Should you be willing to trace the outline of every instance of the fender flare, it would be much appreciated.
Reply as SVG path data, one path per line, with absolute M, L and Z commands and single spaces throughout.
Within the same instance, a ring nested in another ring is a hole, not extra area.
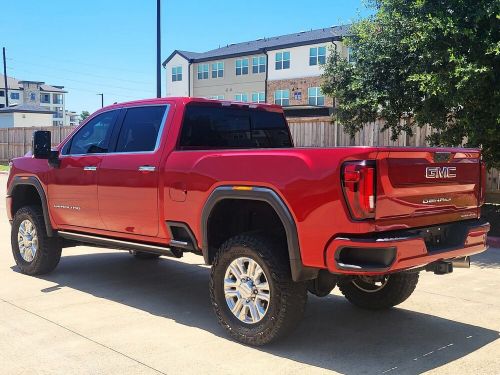
M 46 228 L 47 236 L 52 237 L 54 236 L 54 231 L 51 224 L 48 207 L 46 195 L 41 183 L 36 177 L 32 176 L 25 177 L 15 176 L 8 190 L 7 195 L 12 197 L 16 187 L 25 185 L 32 186 L 35 188 L 40 198 L 42 205 L 42 209 Z M 15 215 L 14 211 L 12 214 Z
M 231 186 L 222 186 L 217 188 L 211 193 L 204 206 L 202 211 L 201 222 L 202 244 L 202 251 L 206 265 L 210 264 L 208 241 L 208 224 L 213 208 L 221 201 L 227 199 L 238 199 L 262 201 L 268 203 L 276 213 L 280 219 L 285 229 L 292 277 L 293 281 L 303 281 L 316 278 L 318 273 L 318 269 L 309 267 L 303 265 L 301 258 L 297 227 L 289 209 L 277 193 L 271 189 L 263 187 L 254 187 L 250 190 L 236 190 Z

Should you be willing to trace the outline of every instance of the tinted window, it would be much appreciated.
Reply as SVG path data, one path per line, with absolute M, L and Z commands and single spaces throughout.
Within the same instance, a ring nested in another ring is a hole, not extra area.
M 146 106 L 144 107 L 131 108 L 127 110 L 119 136 L 117 145 L 116 152 L 147 152 L 155 149 L 160 128 L 162 124 L 162 120 L 167 106 Z
M 70 144 L 63 151 L 63 155 L 69 147 L 69 154 L 81 154 L 104 153 L 108 152 L 109 145 L 111 134 L 117 111 L 109 111 L 97 116 L 82 127 L 73 137 Z
M 217 106 L 211 106 L 196 104 L 191 104 L 186 107 L 179 146 L 183 149 L 208 149 L 212 148 L 227 149 L 236 148 L 291 147 L 292 145 L 286 123 L 283 114 L 254 109 Z
M 251 112 L 252 134 L 252 138 L 256 147 L 263 148 L 274 148 L 293 147 L 287 124 L 282 113 L 259 110 L 254 110 L 249 112 Z

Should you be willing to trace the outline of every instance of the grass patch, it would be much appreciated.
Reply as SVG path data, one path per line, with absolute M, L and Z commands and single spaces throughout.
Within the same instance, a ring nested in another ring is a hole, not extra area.
M 3 171 L 9 171 L 9 166 L 6 164 L 1 164 L 0 162 L 0 172 Z

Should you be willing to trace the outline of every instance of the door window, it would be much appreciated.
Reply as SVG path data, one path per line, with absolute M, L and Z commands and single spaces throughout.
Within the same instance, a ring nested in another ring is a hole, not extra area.
M 116 152 L 150 152 L 156 149 L 158 137 L 163 121 L 164 115 L 166 110 L 166 106 L 146 106 L 144 107 L 138 107 L 127 109 L 123 124 L 119 134 Z
M 101 114 L 92 119 L 79 130 L 73 137 L 66 147 L 64 147 L 63 154 L 69 153 L 67 154 L 77 155 L 84 154 L 107 153 L 109 148 L 110 141 L 113 125 L 116 117 L 117 111 L 110 111 Z

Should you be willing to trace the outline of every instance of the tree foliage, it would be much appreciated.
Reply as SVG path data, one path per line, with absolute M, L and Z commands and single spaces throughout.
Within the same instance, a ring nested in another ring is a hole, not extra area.
M 80 116 L 80 120 L 83 121 L 88 117 L 90 116 L 90 113 L 89 112 L 84 110 L 84 111 L 81 112 Z
M 482 147 L 484 156 L 490 166 L 500 166 L 500 0 L 376 0 L 369 4 L 376 9 L 374 15 L 353 24 L 345 43 L 354 50 L 355 63 L 350 63 L 338 53 L 332 53 L 325 67 L 323 91 L 337 99 L 335 119 L 344 125 L 352 136 L 368 122 L 381 118 L 387 121 L 384 130 L 391 128 L 393 140 L 404 130 L 411 136 L 415 124 L 421 126 L 428 124 L 436 131 L 429 138 L 432 145 L 452 146 L 462 144 L 473 147 Z

